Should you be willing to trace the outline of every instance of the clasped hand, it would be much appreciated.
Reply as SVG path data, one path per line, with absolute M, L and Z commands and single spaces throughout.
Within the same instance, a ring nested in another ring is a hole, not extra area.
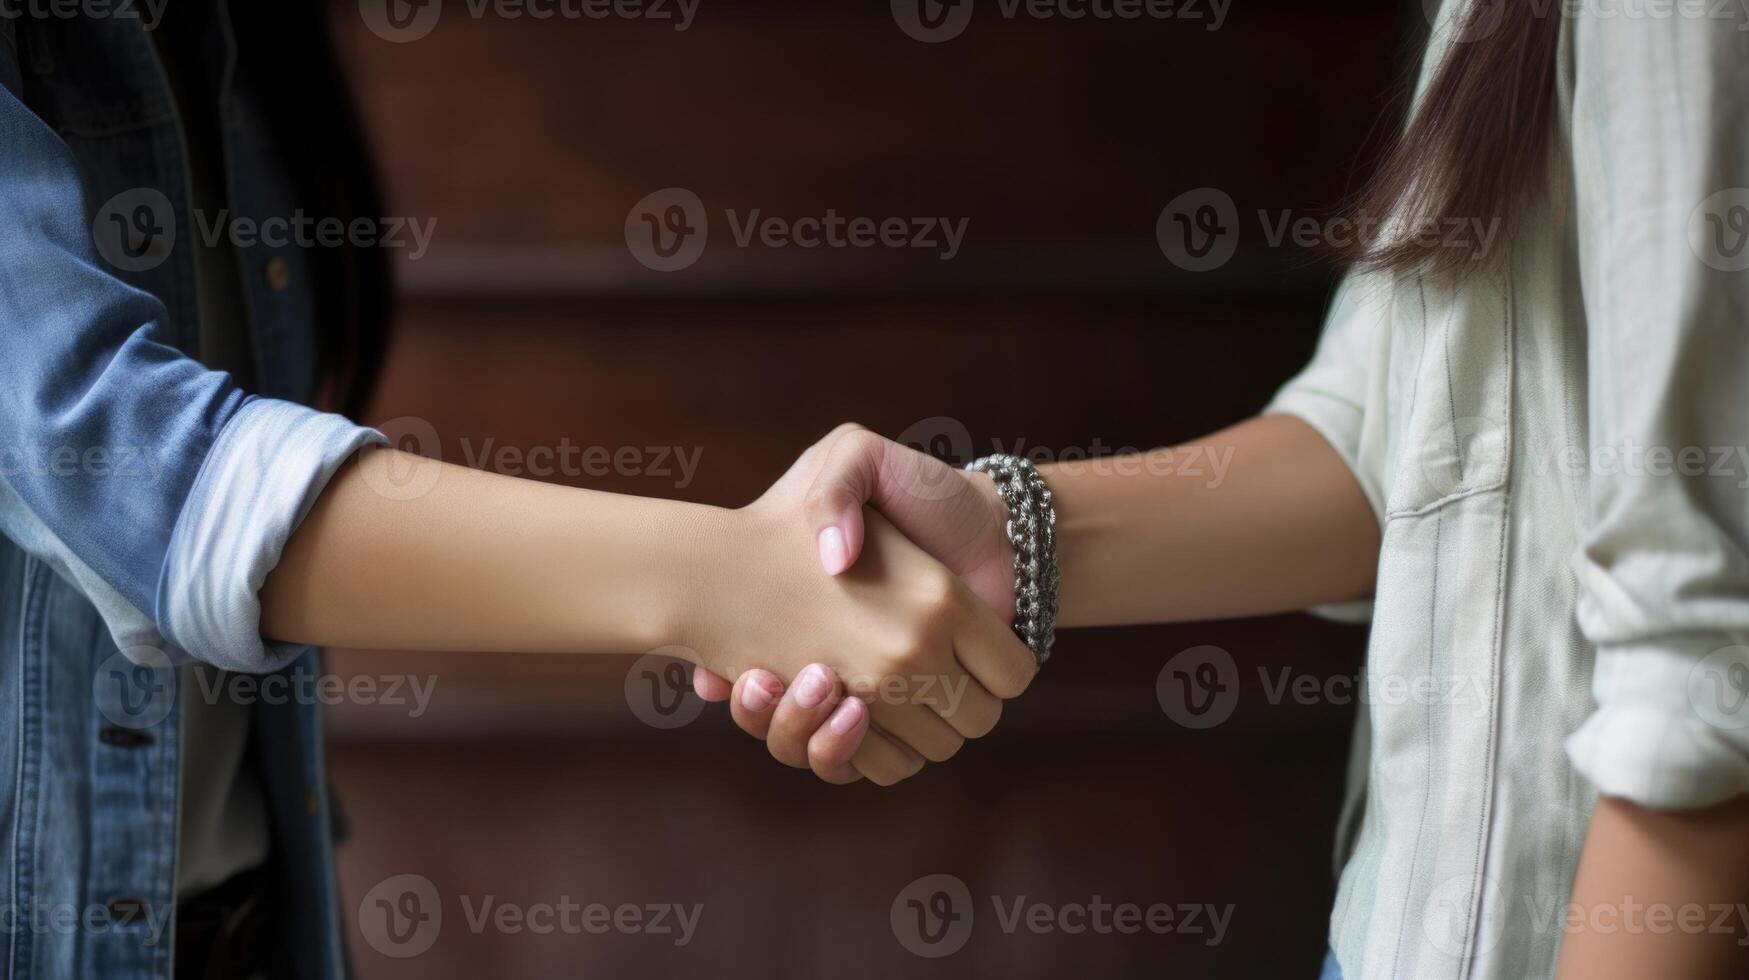
M 1023 693 L 1037 670 L 1033 655 L 1010 629 L 1013 612 L 1013 552 L 1003 531 L 1006 510 L 987 477 L 961 470 L 856 426 L 846 424 L 815 444 L 760 499 L 739 512 L 746 561 L 729 570 L 718 594 L 739 596 L 719 616 L 704 615 L 686 645 L 698 654 L 694 688 L 705 701 L 728 700 L 737 725 L 766 743 L 774 758 L 836 784 L 863 779 L 887 786 L 917 773 L 927 761 L 946 761 L 965 743 L 994 729 L 1005 701 Z

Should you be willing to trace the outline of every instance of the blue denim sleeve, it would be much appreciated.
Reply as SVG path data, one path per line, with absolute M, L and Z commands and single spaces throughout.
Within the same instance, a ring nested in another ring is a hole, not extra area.
M 276 670 L 304 648 L 264 642 L 260 635 L 258 592 L 303 515 L 334 472 L 361 446 L 384 441 L 375 431 L 295 403 L 251 396 L 172 346 L 163 303 L 108 274 L 94 254 L 76 161 L 60 138 L 16 98 L 17 67 L 7 39 L 0 34 L 0 531 L 82 590 L 102 614 L 120 649 L 139 660 L 160 649 L 176 661 L 188 656 L 236 671 Z

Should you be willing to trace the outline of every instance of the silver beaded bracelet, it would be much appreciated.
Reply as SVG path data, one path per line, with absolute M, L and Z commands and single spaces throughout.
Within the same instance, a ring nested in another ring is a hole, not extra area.
M 1034 464 L 1023 458 L 1003 453 L 978 459 L 967 466 L 968 470 L 989 475 L 1009 513 L 1004 530 L 1014 549 L 1016 607 L 1013 628 L 1042 666 L 1050 655 L 1058 609 L 1059 572 L 1055 536 L 1056 515 L 1050 490 Z

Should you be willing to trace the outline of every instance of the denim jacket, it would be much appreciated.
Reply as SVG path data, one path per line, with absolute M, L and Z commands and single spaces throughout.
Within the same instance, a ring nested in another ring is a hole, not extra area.
M 0 682 L 10 723 L 0 727 L 1 936 L 5 977 L 170 977 L 180 763 L 177 665 L 197 660 L 242 672 L 315 671 L 315 650 L 262 640 L 257 592 L 323 484 L 352 453 L 381 435 L 311 407 L 317 369 L 309 252 L 294 245 L 240 249 L 241 275 L 256 363 L 255 392 L 194 360 L 197 331 L 188 170 L 175 107 L 145 21 L 146 5 L 114 5 L 114 14 L 63 16 L 47 5 L 0 17 L 0 534 Z M 315 704 L 258 704 L 256 736 L 281 876 L 285 936 L 298 977 L 332 977 L 343 972 L 319 721 Z M 221 112 L 230 206 L 237 217 L 291 216 L 296 205 L 250 92 L 226 90 Z

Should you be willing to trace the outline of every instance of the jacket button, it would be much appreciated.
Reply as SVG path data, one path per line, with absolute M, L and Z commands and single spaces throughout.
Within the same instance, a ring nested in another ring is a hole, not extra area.
M 107 745 L 124 748 L 139 748 L 152 745 L 155 740 L 151 733 L 147 731 L 118 725 L 106 725 L 99 732 L 100 741 Z
M 112 923 L 124 927 L 149 918 L 150 908 L 148 904 L 139 899 L 131 897 L 119 897 L 107 902 L 106 909 Z
M 268 286 L 275 291 L 284 291 L 290 285 L 290 271 L 288 263 L 282 258 L 275 257 L 268 261 L 264 270 L 264 275 Z

